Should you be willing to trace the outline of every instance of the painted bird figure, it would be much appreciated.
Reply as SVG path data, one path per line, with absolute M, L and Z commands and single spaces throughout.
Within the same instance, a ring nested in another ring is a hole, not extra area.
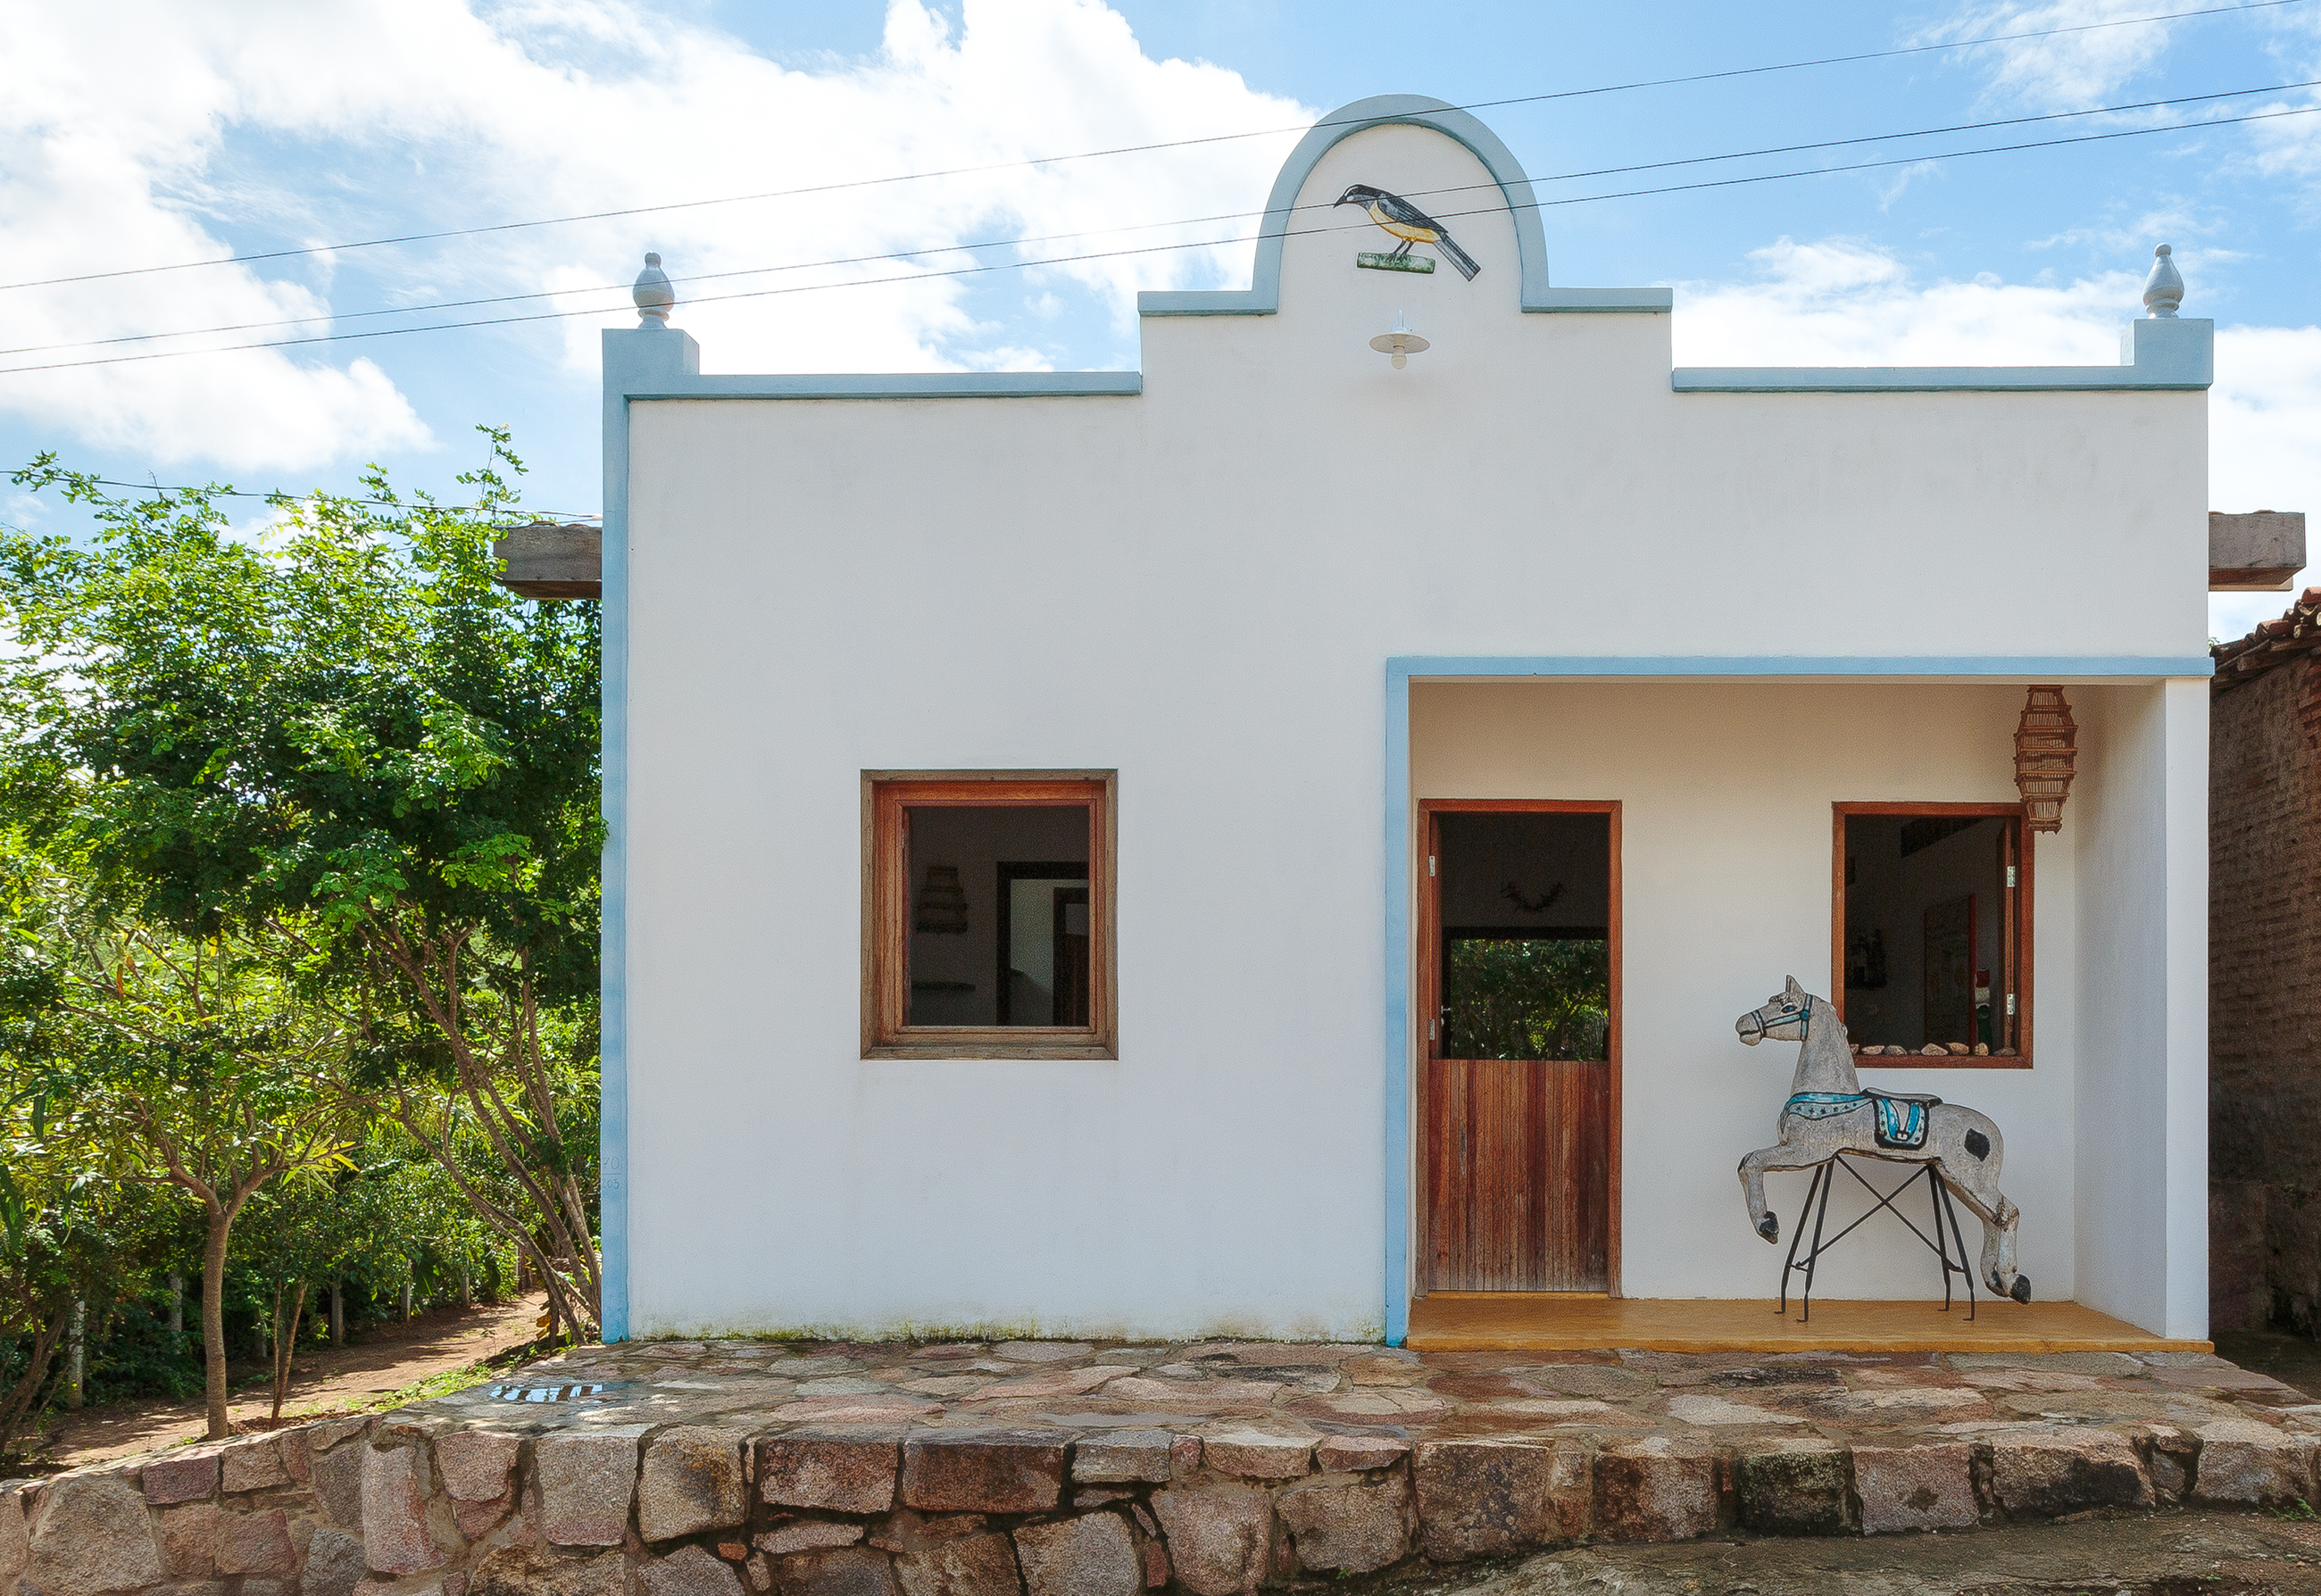
M 1467 281 L 1474 279 L 1481 267 L 1452 239 L 1442 224 L 1400 196 L 1369 185 L 1351 185 L 1333 206 L 1357 204 L 1364 205 L 1369 217 L 1376 225 L 1401 241 L 1392 254 L 1396 259 L 1407 255 L 1414 242 L 1432 244 L 1445 256 Z

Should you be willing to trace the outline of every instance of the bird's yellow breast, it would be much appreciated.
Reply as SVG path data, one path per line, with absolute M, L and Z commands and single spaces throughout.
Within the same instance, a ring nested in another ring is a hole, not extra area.
M 1368 215 L 1376 224 L 1394 236 L 1415 242 L 1435 243 L 1438 240 L 1438 233 L 1433 229 L 1414 226 L 1393 220 L 1374 202 L 1368 208 Z

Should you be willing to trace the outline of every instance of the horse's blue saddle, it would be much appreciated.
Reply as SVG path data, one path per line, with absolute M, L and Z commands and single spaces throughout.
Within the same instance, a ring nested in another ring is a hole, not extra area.
M 1867 1090 L 1855 1093 L 1804 1092 L 1796 1094 L 1785 1104 L 1784 1114 L 1815 1121 L 1856 1111 L 1867 1103 L 1874 1107 L 1873 1135 L 1877 1146 L 1889 1150 L 1918 1151 L 1925 1147 L 1930 1126 L 1930 1108 L 1943 1101 L 1938 1096 L 1894 1094 Z

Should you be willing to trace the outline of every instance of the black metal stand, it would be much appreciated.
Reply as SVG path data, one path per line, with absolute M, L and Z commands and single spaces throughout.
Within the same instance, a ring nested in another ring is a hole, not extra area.
M 1800 1293 L 1801 1322 L 1809 1322 L 1811 1292 L 1820 1257 L 1882 1208 L 1895 1216 L 1938 1258 L 1943 1275 L 1945 1313 L 1952 1308 L 1952 1274 L 1965 1278 L 1970 1323 L 1976 1316 L 1973 1272 L 1950 1192 L 1942 1182 L 1934 1161 L 1879 1159 L 1880 1163 L 1918 1163 L 1930 1187 L 1934 1236 L 1931 1239 L 1893 1203 L 1919 1177 L 1913 1173 L 1889 1192 L 1881 1193 L 1847 1161 L 1852 1152 L 1840 1151 L 1814 1167 L 1815 1173 L 1784 1266 L 1780 1303 L 1777 1312 L 1786 1317 L 1790 1272 L 1801 1272 L 1806 1278 Z M 1825 1243 L 1822 1234 L 1836 1167 L 1843 1167 L 1876 1200 L 1872 1208 Z M 1798 1244 L 1804 1237 L 1804 1211 L 1813 1212 L 1813 1242 L 1803 1263 L 1797 1260 Z M 1956 1242 L 1955 1263 L 1948 1242 Z M 1947 1218 L 1949 1236 L 1943 1235 Z

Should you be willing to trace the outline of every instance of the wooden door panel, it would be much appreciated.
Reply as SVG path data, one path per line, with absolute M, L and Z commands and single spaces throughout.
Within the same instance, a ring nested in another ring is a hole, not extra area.
M 1415 985 L 1420 1026 L 1416 1183 L 1424 1208 L 1415 1288 L 1426 1290 L 1616 1291 L 1619 1269 L 1619 1152 L 1613 1128 L 1619 1113 L 1622 978 L 1620 805 L 1557 800 L 1427 799 L 1419 806 L 1426 858 L 1417 896 L 1417 965 Z M 1440 889 L 1441 815 L 1452 811 L 1603 813 L 1607 818 L 1609 981 L 1608 1060 L 1593 1062 L 1440 1058 L 1444 948 Z
M 1455 1290 L 1603 1290 L 1608 1288 L 1609 1178 L 1609 1065 L 1604 1062 L 1430 1060 L 1424 1119 L 1429 1259 L 1427 1289 Z

